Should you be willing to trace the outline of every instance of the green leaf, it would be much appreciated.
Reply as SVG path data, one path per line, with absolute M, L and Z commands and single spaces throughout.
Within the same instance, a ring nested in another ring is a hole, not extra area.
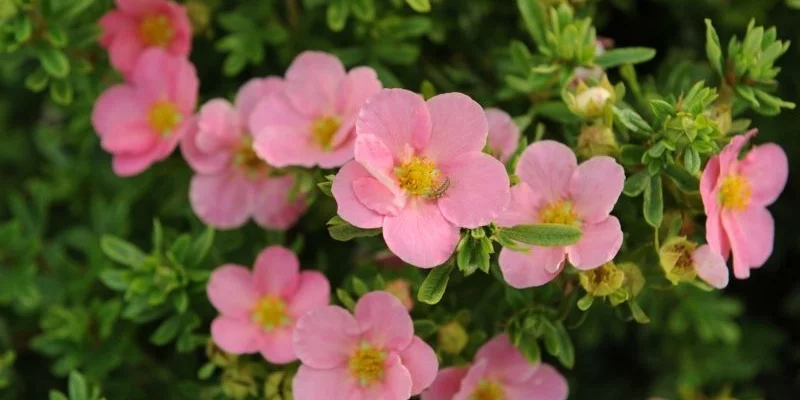
M 634 165 L 641 163 L 641 159 L 645 152 L 645 148 L 643 146 L 626 144 L 620 147 L 620 160 L 623 164 Z
M 55 390 L 50 390 L 49 395 L 49 400 L 69 400 L 64 394 Z
M 120 291 L 124 291 L 128 288 L 129 284 L 130 276 L 129 271 L 125 271 L 116 269 L 109 268 L 101 271 L 99 275 L 100 280 L 108 287 L 113 290 Z
M 431 305 L 436 304 L 440 301 L 446 289 L 450 275 L 454 267 L 452 262 L 448 264 L 434 268 L 429 273 L 421 285 L 417 294 L 418 300 Z
M 722 51 L 719 37 L 710 19 L 705 19 L 706 29 L 706 51 L 707 57 L 713 68 L 717 73 L 718 75 L 723 76 L 722 63 Z
M 42 47 L 37 49 L 37 56 L 40 61 L 42 66 L 47 73 L 56 78 L 64 78 L 68 76 L 70 72 L 70 66 L 69 61 L 65 54 L 60 50 L 50 47 Z
M 660 227 L 663 219 L 663 199 L 662 182 L 660 174 L 650 177 L 650 181 L 644 193 L 643 211 L 646 222 L 656 228 Z
M 17 20 L 17 24 L 16 29 L 14 32 L 15 40 L 20 43 L 27 41 L 31 36 L 33 30 L 31 18 L 27 15 L 23 15 L 22 17 Z
M 216 365 L 212 362 L 208 362 L 202 366 L 198 371 L 197 375 L 198 379 L 202 380 L 206 380 L 212 376 L 216 369 Z
M 194 241 L 190 246 L 186 262 L 188 266 L 197 266 L 207 255 L 214 241 L 215 232 L 213 228 L 207 227 L 205 231 L 198 237 Z
M 433 83 L 428 80 L 423 80 L 422 85 L 421 83 L 420 93 L 423 97 L 426 101 L 427 100 L 437 95 L 437 91 L 434 86 Z
M 150 342 L 158 346 L 162 346 L 173 340 L 178 334 L 182 325 L 182 320 L 180 316 L 174 315 L 161 324 L 150 337 Z
M 363 229 L 356 227 L 341 219 L 341 218 L 337 216 L 328 221 L 328 231 L 332 238 L 338 241 L 347 241 L 361 237 L 370 237 L 379 235 L 382 231 L 380 228 L 372 229 Z
M 545 21 L 545 11 L 539 0 L 517 0 L 517 5 L 526 27 L 539 48 L 546 47 L 545 34 L 545 28 L 547 24 Z
M 687 147 L 684 151 L 683 162 L 684 160 L 684 166 L 689 173 L 693 175 L 698 173 L 700 169 L 701 165 L 701 160 L 700 155 L 697 150 L 693 147 Z
M 374 0 L 351 0 L 351 5 L 354 16 L 360 20 L 367 22 L 374 20 L 376 11 Z
M 324 194 L 329 197 L 333 197 L 332 192 L 332 181 L 328 181 L 324 182 L 321 182 L 317 184 L 318 187 L 323 193 Z
M 756 99 L 754 90 L 751 87 L 740 84 L 735 86 L 735 90 L 739 97 L 746 101 L 754 108 L 758 108 L 760 105 L 759 101 Z
M 45 33 L 45 36 L 52 45 L 57 48 L 62 48 L 66 45 L 68 41 L 67 34 L 63 27 L 55 24 L 49 24 Z
M 431 320 L 427 319 L 422 319 L 418 320 L 413 321 L 415 335 L 425 339 L 435 334 L 438 329 L 438 324 Z
M 534 112 L 539 115 L 548 119 L 563 123 L 577 123 L 581 121 L 580 117 L 577 116 L 571 112 L 564 102 L 560 101 L 548 101 L 539 103 L 534 106 Z
M 529 362 L 533 364 L 539 364 L 541 361 L 541 351 L 540 347 L 536 338 L 529 334 L 523 332 L 519 337 L 515 345 L 522 353 Z
M 355 302 L 348 292 L 340 288 L 336 288 L 336 293 L 337 297 L 342 304 L 344 306 L 348 309 L 352 311 L 355 306 Z
M 369 292 L 369 288 L 368 287 L 361 279 L 357 277 L 353 277 L 352 280 L 352 284 L 354 292 L 359 297 Z
M 581 311 L 585 311 L 589 309 L 592 305 L 594 301 L 594 297 L 588 293 L 580 299 L 577 303 L 577 306 Z
M 226 76 L 234 76 L 241 72 L 245 67 L 247 63 L 246 55 L 240 52 L 231 52 L 225 59 L 223 63 L 223 74 Z
M 326 13 L 326 17 L 328 26 L 332 31 L 338 32 L 344 29 L 350 12 L 350 3 L 346 0 L 333 0 L 328 7 Z
M 518 225 L 511 228 L 502 228 L 498 229 L 498 235 L 502 235 L 504 238 L 531 245 L 550 247 L 568 246 L 576 243 L 582 238 L 582 231 L 578 228 L 574 226 L 559 224 L 534 224 L 532 225 Z
M 557 337 L 559 342 L 558 346 L 559 352 L 556 356 L 564 367 L 571 369 L 573 368 L 575 361 L 575 356 L 573 344 L 562 322 L 559 321 L 554 324 L 557 330 Z
M 626 179 L 624 185 L 623 192 L 626 196 L 633 197 L 639 196 L 646 188 L 650 180 L 650 176 L 647 171 L 643 170 Z
M 640 307 L 636 301 L 629 301 L 628 304 L 630 308 L 633 317 L 635 321 L 641 324 L 646 324 L 650 322 L 649 318 Z
M 406 0 L 406 3 L 414 10 L 418 12 L 428 12 L 432 9 L 431 8 L 430 0 Z
M 69 376 L 68 391 L 70 400 L 89 400 L 88 395 L 88 390 L 87 385 L 85 379 L 81 374 L 76 371 L 72 371 Z
M 651 48 L 637 47 L 630 47 L 628 48 L 619 48 L 610 50 L 596 58 L 594 63 L 603 68 L 610 68 L 625 64 L 636 64 L 648 61 L 655 57 L 656 53 L 656 50 Z
M 70 82 L 65 80 L 57 80 L 51 84 L 50 89 L 50 95 L 53 100 L 58 104 L 64 106 L 71 104 L 73 100 L 73 88 Z
M 102 251 L 111 259 L 121 264 L 133 267 L 137 267 L 144 263 L 146 256 L 139 248 L 128 242 L 114 236 L 108 235 L 104 235 L 101 239 L 100 244 Z
M 670 164 L 665 170 L 667 174 L 675 183 L 681 191 L 691 193 L 699 191 L 699 180 L 694 176 L 684 169 L 674 164 Z
M 38 68 L 26 77 L 25 84 L 26 88 L 34 92 L 41 92 L 46 88 L 49 81 L 49 75 L 42 68 Z

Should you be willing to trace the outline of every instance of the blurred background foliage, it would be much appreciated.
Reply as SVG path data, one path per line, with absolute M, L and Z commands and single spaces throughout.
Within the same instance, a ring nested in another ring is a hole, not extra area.
M 380 289 L 399 276 L 411 281 L 414 294 L 424 276 L 418 269 L 380 266 L 385 260 L 372 254 L 382 246 L 378 238 L 345 244 L 333 241 L 324 226 L 336 208 L 325 195 L 292 231 L 267 233 L 253 225 L 232 232 L 213 232 L 202 225 L 187 206 L 190 171 L 177 154 L 137 177 L 125 179 L 114 176 L 89 122 L 92 103 L 102 90 L 120 79 L 96 43 L 98 18 L 113 6 L 112 0 L 0 0 L 0 399 L 99 399 L 99 387 L 108 399 L 147 399 L 284 398 L 291 371 L 266 365 L 256 357 L 230 358 L 208 344 L 208 324 L 214 313 L 205 297 L 204 285 L 210 269 L 226 261 L 249 265 L 266 244 L 281 243 L 301 253 L 304 264 L 324 271 L 338 289 L 336 301 L 345 306 L 367 289 Z M 480 280 L 454 277 L 442 302 L 436 306 L 418 304 L 413 313 L 419 334 L 438 346 L 444 365 L 470 359 L 472 352 L 506 323 L 541 324 L 542 348 L 527 348 L 564 369 L 574 399 L 642 399 L 653 394 L 672 399 L 792 399 L 800 392 L 800 222 L 795 210 L 800 201 L 800 180 L 794 172 L 782 197 L 771 209 L 776 219 L 776 245 L 769 263 L 745 281 L 734 280 L 724 292 L 705 292 L 691 286 L 650 287 L 639 301 L 652 322 L 644 325 L 628 322 L 632 317 L 602 303 L 584 314 L 574 307 L 574 295 L 566 310 L 545 307 L 564 286 L 551 285 L 537 290 L 515 291 L 497 283 L 498 275 Z M 191 58 L 199 70 L 202 99 L 231 96 L 249 77 L 281 74 L 298 51 L 316 49 L 334 52 L 349 66 L 371 65 L 387 87 L 399 86 L 424 92 L 463 91 L 484 105 L 505 108 L 524 126 L 542 120 L 546 131 L 529 126 L 525 131 L 530 140 L 540 134 L 574 143 L 576 133 L 559 125 L 572 115 L 535 107 L 558 92 L 525 97 L 507 77 L 518 73 L 512 40 L 535 48 L 514 0 L 187 0 L 196 36 Z M 645 91 L 655 88 L 663 95 L 678 95 L 700 79 L 715 80 L 705 54 L 706 18 L 712 19 L 724 48 L 732 35 L 743 36 L 752 17 L 760 25 L 777 27 L 778 38 L 800 43 L 800 2 L 787 0 L 539 0 L 549 5 L 571 3 L 580 17 L 593 15 L 598 36 L 612 38 L 616 47 L 643 46 L 657 49 L 655 58 L 635 69 Z M 744 115 L 761 131 L 756 142 L 777 141 L 789 155 L 791 172 L 800 170 L 799 113 L 786 110 L 772 119 L 747 110 Z M 800 92 L 800 46 L 792 46 L 780 61 L 779 96 L 793 100 Z M 636 213 L 632 202 L 622 202 L 616 214 Z M 647 280 L 661 270 L 642 266 Z M 609 75 L 615 83 L 623 79 L 615 70 Z

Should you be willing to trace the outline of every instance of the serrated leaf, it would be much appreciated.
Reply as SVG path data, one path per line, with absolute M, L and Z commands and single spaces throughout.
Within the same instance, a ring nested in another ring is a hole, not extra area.
M 414 10 L 418 12 L 428 12 L 432 9 L 431 8 L 430 0 L 406 0 L 406 3 Z
M 650 180 L 650 176 L 648 172 L 643 170 L 627 178 L 624 183 L 623 192 L 626 196 L 633 197 L 639 196 L 646 188 Z
M 448 263 L 448 264 L 434 268 L 428 274 L 419 289 L 417 296 L 418 300 L 427 304 L 437 304 L 441 299 L 446 289 L 450 275 L 454 267 L 452 263 Z
M 138 247 L 128 242 L 116 237 L 108 235 L 104 235 L 101 239 L 100 244 L 102 251 L 111 259 L 124 265 L 133 267 L 137 267 L 144 263 L 146 256 Z
M 699 182 L 698 178 L 694 176 L 684 169 L 679 167 L 674 164 L 671 164 L 666 167 L 665 171 L 669 177 L 673 180 L 680 190 L 685 192 L 692 193 L 699 191 Z
M 646 222 L 657 229 L 661 224 L 663 219 L 663 199 L 662 180 L 660 175 L 656 175 L 651 177 L 648 185 L 644 192 L 643 212 Z
M 620 48 L 610 50 L 595 58 L 595 63 L 602 68 L 610 68 L 625 64 L 636 64 L 648 61 L 655 57 L 656 53 L 656 50 L 651 48 L 637 47 L 630 47 L 628 48 Z
M 582 232 L 580 228 L 574 226 L 559 224 L 534 224 L 532 225 L 518 225 L 511 228 L 502 228 L 498 229 L 498 235 L 502 235 L 504 238 L 531 245 L 550 247 L 568 246 L 576 243 L 582 238 Z

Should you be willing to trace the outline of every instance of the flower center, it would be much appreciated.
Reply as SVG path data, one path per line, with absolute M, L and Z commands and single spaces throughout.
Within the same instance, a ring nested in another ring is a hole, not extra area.
M 260 158 L 257 155 L 253 148 L 252 139 L 249 135 L 246 135 L 235 154 L 234 159 L 234 163 L 246 173 L 253 176 L 261 172 L 269 172 L 269 165 Z
M 348 363 L 349 370 L 353 377 L 357 379 L 362 386 L 366 386 L 374 382 L 382 380 L 384 374 L 386 355 L 385 351 L 375 348 L 368 344 L 364 343 L 350 356 Z
M 148 121 L 152 129 L 164 136 L 168 136 L 181 122 L 183 117 L 175 105 L 169 101 L 159 100 L 154 103 L 150 108 L 148 112 Z
M 410 159 L 394 169 L 394 172 L 400 187 L 412 195 L 421 196 L 426 198 L 433 199 L 443 196 L 449 186 L 449 179 L 441 180 L 441 173 L 435 166 L 433 162 L 424 157 L 412 156 Z
M 147 47 L 157 47 L 166 48 L 174 36 L 175 32 L 167 17 L 163 15 L 150 15 L 141 20 L 138 31 L 141 40 Z
M 332 148 L 332 143 L 334 136 L 339 129 L 341 125 L 339 118 L 332 116 L 324 116 L 326 117 L 321 117 L 315 120 L 312 125 L 312 138 L 313 142 L 325 151 L 330 151 Z
M 291 322 L 286 312 L 286 305 L 281 299 L 267 295 L 260 299 L 256 304 L 252 313 L 252 321 L 257 324 L 263 327 L 265 331 L 270 331 L 277 327 L 287 325 Z
M 505 400 L 504 392 L 502 386 L 498 382 L 494 381 L 483 381 L 479 383 L 476 389 L 473 393 L 469 400 Z
M 540 222 L 543 223 L 561 224 L 568 225 L 574 225 L 579 222 L 577 213 L 574 211 L 571 201 L 559 200 L 548 204 L 540 210 Z
M 738 210 L 742 210 L 746 208 L 751 197 L 751 185 L 745 178 L 737 174 L 731 174 L 723 180 L 718 196 L 719 201 L 723 208 Z
M 597 268 L 580 272 L 580 282 L 583 288 L 590 294 L 594 296 L 606 296 L 610 295 L 620 288 L 624 282 L 625 276 L 624 272 L 620 269 L 611 261 Z

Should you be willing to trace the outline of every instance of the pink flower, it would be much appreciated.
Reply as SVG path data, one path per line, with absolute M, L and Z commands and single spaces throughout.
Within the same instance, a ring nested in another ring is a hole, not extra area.
M 733 272 L 738 279 L 749 278 L 751 268 L 758 268 L 764 264 L 772 252 L 774 237 L 774 220 L 766 207 L 774 202 L 783 190 L 788 178 L 788 160 L 784 151 L 777 145 L 771 143 L 753 147 L 745 157 L 739 160 L 739 154 L 750 138 L 756 134 L 758 130 L 752 130 L 746 134 L 734 137 L 728 146 L 718 155 L 710 159 L 702 175 L 700 188 L 706 214 L 706 237 L 709 245 L 726 259 L 733 252 Z
M 217 346 L 231 354 L 246 354 L 260 352 L 270 363 L 283 364 L 297 360 L 292 344 L 292 331 L 298 319 L 311 310 L 322 308 L 329 303 L 330 286 L 324 275 L 316 271 L 299 271 L 299 261 L 294 253 L 280 246 L 271 246 L 262 251 L 257 258 L 253 272 L 242 266 L 229 264 L 219 267 L 212 273 L 207 289 L 209 300 L 221 315 L 214 319 L 211 326 L 212 337 Z
M 557 276 L 563 268 L 567 256 L 572 265 L 581 270 L 593 269 L 613 259 L 621 247 L 622 233 L 619 221 L 614 217 L 609 215 L 621 193 L 625 178 L 623 168 L 610 157 L 602 156 L 594 157 L 578 166 L 575 155 L 570 148 L 558 142 L 546 140 L 531 144 L 521 155 L 516 170 L 521 182 L 511 189 L 511 202 L 508 208 L 496 222 L 499 226 L 509 227 L 522 224 L 551 223 L 574 225 L 582 229 L 583 235 L 578 243 L 565 247 L 543 247 L 533 246 L 528 253 L 516 252 L 504 247 L 499 256 L 499 265 L 506 281 L 513 287 L 520 288 L 543 285 Z
M 180 138 L 191 124 L 191 114 L 196 106 L 199 83 L 194 67 L 188 60 L 171 55 L 160 49 L 147 50 L 139 59 L 129 82 L 111 87 L 104 92 L 95 103 L 92 115 L 92 123 L 100 138 L 102 148 L 113 155 L 113 171 L 120 176 L 129 176 L 138 174 L 154 163 L 167 158 L 177 145 Z
M 461 367 L 453 367 L 442 369 L 430 387 L 421 396 L 422 400 L 563 400 L 568 396 L 568 385 L 563 376 L 554 368 L 546 364 L 531 364 L 510 342 L 506 333 L 495 337 L 480 348 L 477 353 L 473 364 Z
M 432 348 L 414 334 L 412 321 L 407 311 L 397 298 L 386 292 L 372 292 L 363 296 L 355 306 L 354 316 L 337 306 L 319 308 L 305 315 L 298 321 L 294 334 L 294 349 L 302 363 L 293 382 L 294 400 L 339 400 L 362 399 L 405 400 L 427 388 L 435 378 L 438 367 L 438 361 Z
M 184 157 L 197 173 L 192 179 L 189 196 L 193 210 L 203 222 L 220 229 L 229 229 L 241 226 L 251 217 L 262 227 L 273 229 L 289 229 L 306 209 L 306 204 L 302 197 L 289 202 L 289 194 L 294 184 L 292 175 L 280 175 L 272 168 L 256 156 L 252 146 L 252 139 L 247 131 L 246 124 L 257 102 L 269 94 L 281 90 L 283 84 L 279 78 L 252 79 L 240 89 L 233 105 L 224 99 L 214 99 L 207 102 L 200 110 L 193 126 L 182 140 L 181 147 Z
M 188 16 L 184 7 L 171 1 L 157 0 L 116 0 L 117 9 L 107 13 L 98 21 L 102 31 L 100 44 L 109 51 L 111 64 L 124 75 L 127 79 L 131 79 L 134 70 L 139 58 L 148 48 L 160 48 L 173 55 L 184 58 L 189 55 L 191 47 L 191 26 Z
M 296 57 L 286 73 L 284 90 L 273 96 L 269 96 L 259 103 L 249 121 L 250 131 L 255 135 L 255 152 L 270 164 L 279 167 L 294 165 L 309 167 L 318 166 L 325 168 L 338 167 L 353 158 L 353 144 L 355 139 L 353 129 L 358 112 L 369 97 L 380 90 L 382 86 L 374 70 L 367 67 L 358 67 L 347 73 L 338 58 L 326 53 L 307 51 Z
M 509 161 L 510 157 L 514 154 L 519 144 L 520 136 L 520 132 L 518 127 L 507 113 L 499 109 L 493 108 L 487 108 L 485 112 L 488 123 L 489 132 L 488 135 L 488 146 L 491 153 L 504 163 Z
M 702 245 L 695 250 L 692 254 L 692 260 L 694 263 L 697 275 L 704 281 L 713 287 L 720 289 L 724 288 L 728 285 L 729 279 L 729 273 L 724 258 L 716 251 L 708 245 Z
M 465 94 L 453 93 L 436 96 L 426 102 L 417 94 L 403 89 L 386 89 L 372 97 L 363 108 L 356 124 L 355 160 L 348 163 L 340 170 L 333 182 L 332 191 L 338 205 L 338 215 L 358 228 L 383 228 L 383 236 L 389 249 L 405 262 L 423 268 L 434 267 L 443 263 L 452 255 L 460 236 L 460 228 L 475 228 L 488 224 L 499 215 L 509 201 L 509 179 L 502 163 L 481 151 L 486 145 L 488 128 L 483 109 Z

